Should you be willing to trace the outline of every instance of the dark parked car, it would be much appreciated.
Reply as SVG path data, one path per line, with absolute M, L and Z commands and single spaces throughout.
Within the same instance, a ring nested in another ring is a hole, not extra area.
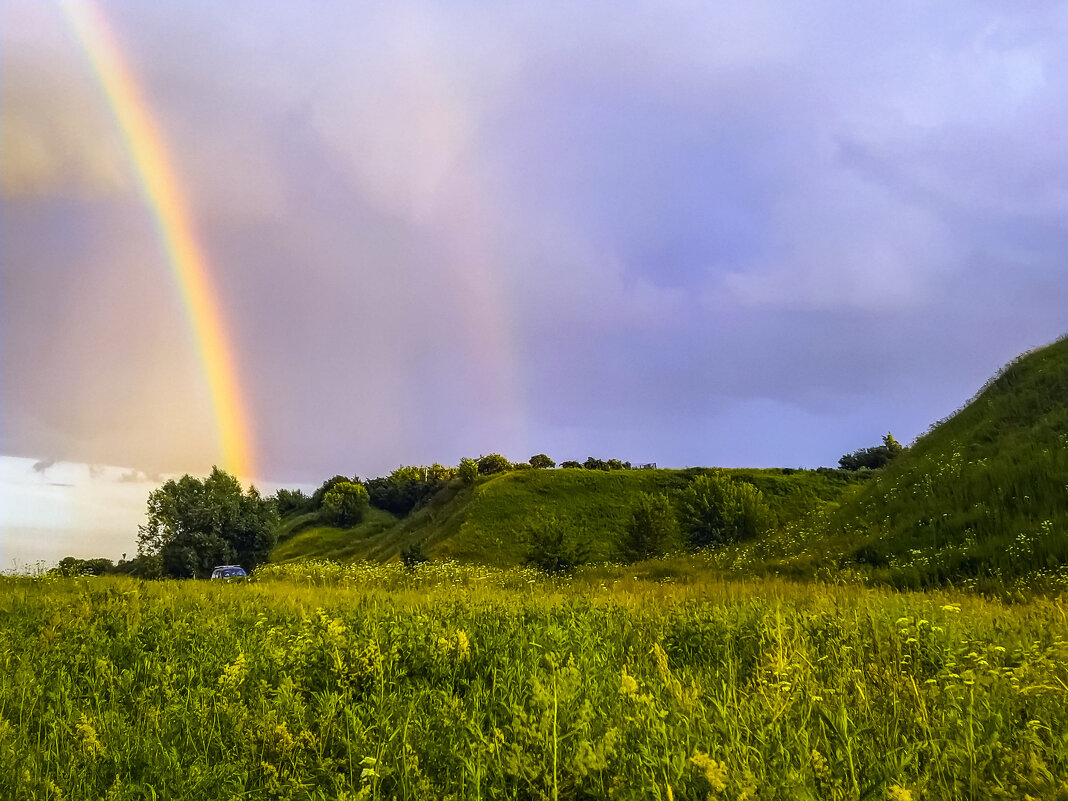
M 214 568 L 210 578 L 214 580 L 218 579 L 227 581 L 241 579 L 247 579 L 247 573 L 240 565 L 225 565 L 223 566 L 218 566 Z

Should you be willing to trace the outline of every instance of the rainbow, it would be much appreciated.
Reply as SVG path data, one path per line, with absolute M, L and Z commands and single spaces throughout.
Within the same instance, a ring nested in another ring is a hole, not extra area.
M 225 468 L 240 477 L 252 478 L 254 466 L 247 412 L 239 386 L 233 351 L 202 249 L 198 244 L 179 184 L 168 162 L 165 144 L 103 15 L 92 3 L 85 0 L 61 0 L 59 5 L 86 54 L 126 141 L 144 198 L 152 211 L 175 280 L 178 286 L 204 368 L 216 418 L 222 462 Z

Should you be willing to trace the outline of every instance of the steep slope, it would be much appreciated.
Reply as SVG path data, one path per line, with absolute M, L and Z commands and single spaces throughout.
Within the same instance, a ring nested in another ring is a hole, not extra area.
M 841 521 L 864 540 L 854 553 L 856 560 L 908 579 L 907 584 L 924 585 L 975 576 L 998 581 L 1068 566 L 1068 337 L 1018 358 L 1001 370 L 963 409 L 936 425 L 884 471 L 882 476 L 842 510 Z

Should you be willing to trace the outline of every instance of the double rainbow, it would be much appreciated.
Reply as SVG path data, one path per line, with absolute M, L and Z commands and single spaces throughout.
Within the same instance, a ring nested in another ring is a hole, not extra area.
M 168 162 L 165 144 L 104 17 L 93 3 L 83 0 L 61 0 L 60 7 L 86 54 L 126 141 L 144 198 L 152 211 L 175 280 L 178 286 L 204 368 L 216 418 L 222 462 L 227 469 L 240 477 L 252 478 L 254 467 L 248 418 L 239 385 L 233 352 L 204 254 L 198 243 L 179 184 Z

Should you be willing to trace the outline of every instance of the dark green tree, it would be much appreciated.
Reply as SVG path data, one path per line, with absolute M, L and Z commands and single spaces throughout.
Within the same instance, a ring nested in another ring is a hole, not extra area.
M 531 456 L 529 462 L 532 468 L 539 469 L 551 469 L 556 467 L 556 463 L 547 455 L 542 453 Z
M 349 482 L 341 482 L 334 485 L 325 495 L 323 499 L 322 510 L 324 518 L 335 525 L 341 527 L 353 526 L 361 522 L 369 504 L 369 497 L 368 492 L 362 485 Z
M 147 575 L 177 577 L 207 577 L 215 565 L 235 563 L 251 570 L 266 559 L 276 540 L 277 513 L 273 502 L 261 496 L 254 486 L 243 492 L 237 478 L 215 466 L 207 478 L 199 479 L 186 475 L 179 479 L 169 481 L 148 495 L 147 524 L 138 527 L 138 557 Z
M 503 455 L 494 453 L 483 456 L 479 459 L 478 464 L 479 475 L 489 475 L 508 471 L 513 466 Z
M 663 556 L 678 540 L 679 529 L 674 510 L 668 497 L 664 493 L 652 494 L 644 493 L 639 494 L 629 522 L 625 530 L 620 549 L 623 559 L 628 562 L 633 562 Z
M 582 469 L 583 465 L 577 461 L 573 460 L 568 460 L 561 463 L 560 467 L 564 469 Z
M 883 445 L 861 449 L 842 456 L 839 461 L 839 468 L 854 471 L 864 468 L 873 469 L 880 469 L 902 453 L 904 449 L 889 431 L 883 438 Z
M 278 514 L 283 517 L 293 514 L 303 513 L 311 510 L 311 499 L 300 489 L 292 490 L 281 488 L 275 493 L 274 500 Z

